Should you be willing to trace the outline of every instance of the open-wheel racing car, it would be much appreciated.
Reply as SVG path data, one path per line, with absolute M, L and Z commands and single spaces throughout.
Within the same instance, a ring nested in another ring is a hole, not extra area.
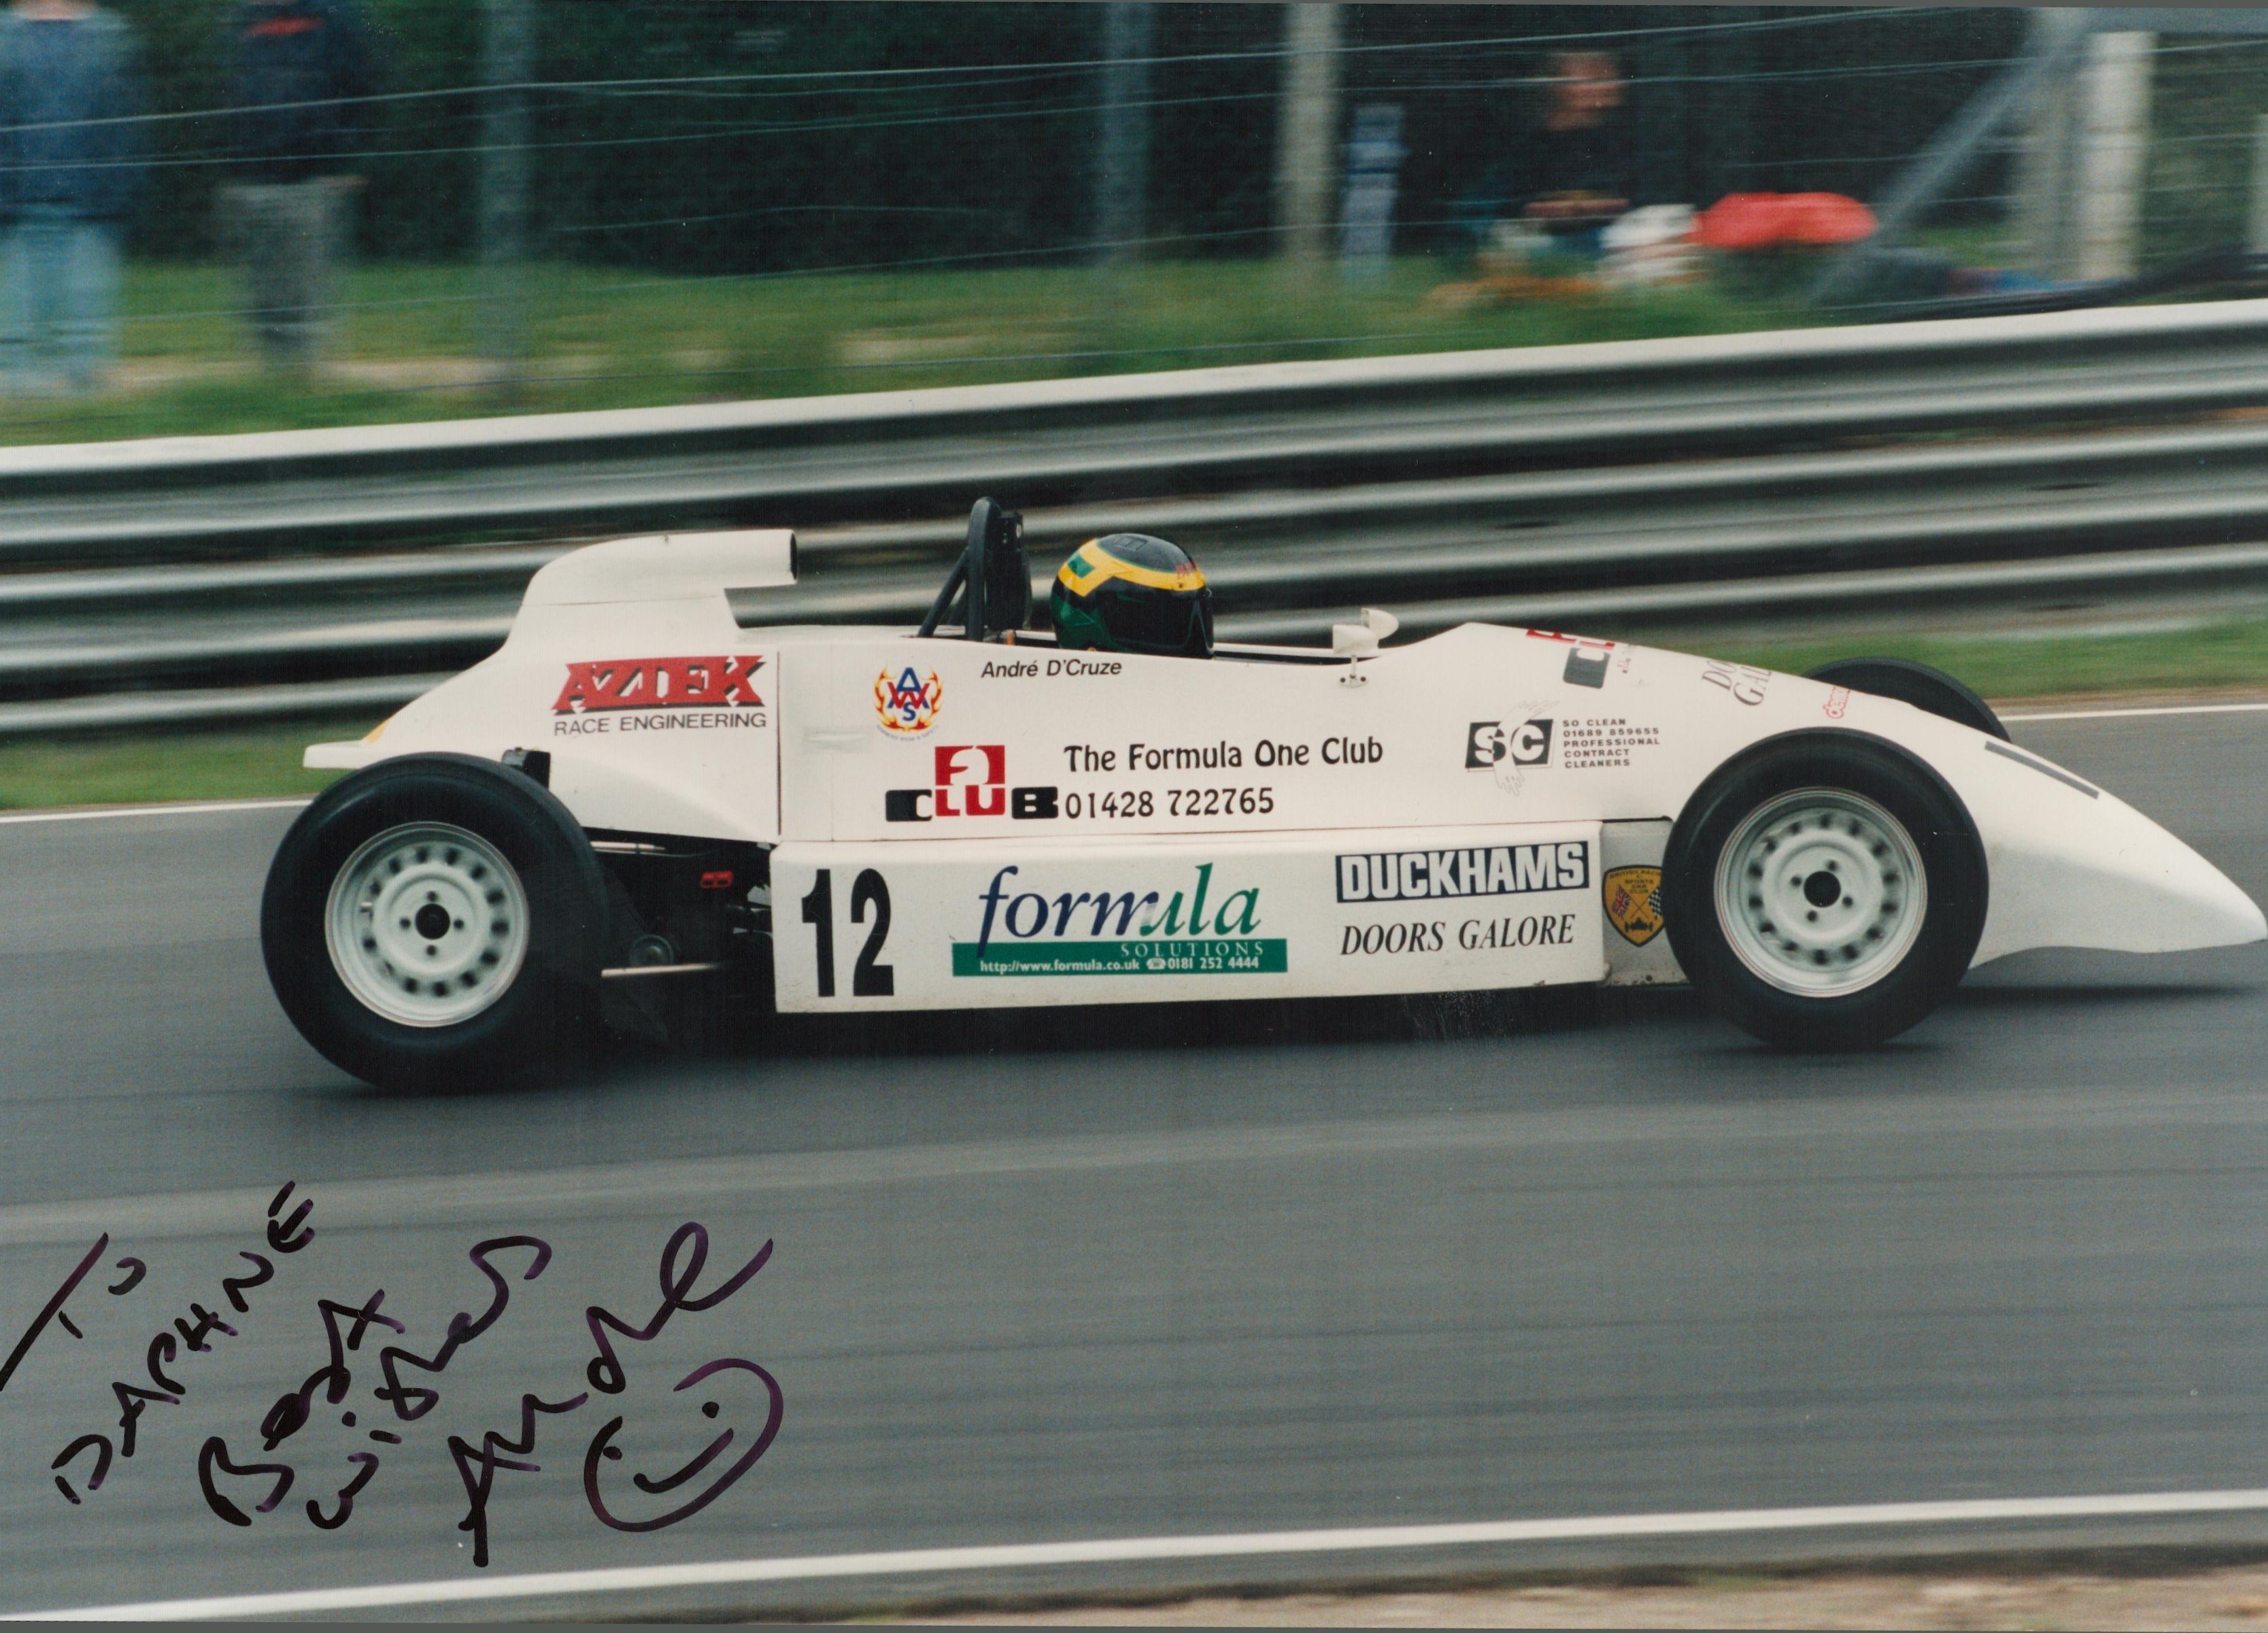
M 2043 945 L 2154 952 L 2248 943 L 2268 933 L 2258 907 L 2201 856 L 2104 790 L 2012 744 L 1987 706 L 1954 680 L 1916 666 L 1864 659 L 1802 678 L 1611 641 L 1472 624 L 1386 649 L 1387 614 L 1336 629 L 1332 651 L 1213 644 L 1206 611 L 1201 658 L 1080 646 L 1035 631 L 1020 520 L 987 499 L 972 514 L 968 548 L 923 629 L 739 626 L 726 592 L 794 584 L 793 534 L 755 531 L 623 540 L 573 551 L 536 573 L 502 650 L 411 703 L 364 740 L 313 747 L 309 766 L 350 769 L 295 821 L 273 863 L 261 909 L 266 967 L 290 1019 L 335 1064 L 381 1085 L 522 1075 L 575 1047 L 615 995 L 706 980 L 714 1004 L 809 1013 L 1453 991 L 1690 980 L 1719 1012 L 1770 1043 L 1811 1049 L 1873 1046 L 1925 1018 L 1975 963 Z M 1187 592 L 1201 577 L 1115 560 L 1104 539 L 1072 556 L 1057 596 L 1110 578 Z

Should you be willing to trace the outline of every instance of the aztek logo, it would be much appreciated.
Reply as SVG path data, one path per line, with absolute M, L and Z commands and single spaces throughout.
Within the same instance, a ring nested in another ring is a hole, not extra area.
M 1547 718 L 1528 720 L 1508 732 L 1504 722 L 1476 722 L 1469 725 L 1465 765 L 1468 769 L 1487 769 L 1506 761 L 1517 767 L 1536 766 L 1548 762 L 1554 722 Z
M 763 701 L 752 684 L 762 657 L 705 657 L 611 660 L 569 663 L 567 680 L 553 708 L 556 714 L 697 707 L 761 707 Z
M 927 789 L 894 790 L 885 792 L 886 820 L 892 822 L 921 822 L 955 817 L 998 817 L 1010 813 L 1017 820 L 1048 820 L 1058 816 L 1058 791 L 1053 787 L 1021 787 L 1011 790 L 1005 784 L 1005 746 L 938 746 L 933 751 L 933 785 Z

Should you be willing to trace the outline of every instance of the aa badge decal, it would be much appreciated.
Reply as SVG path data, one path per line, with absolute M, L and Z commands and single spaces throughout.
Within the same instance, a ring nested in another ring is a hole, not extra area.
M 1663 929 L 1660 893 L 1661 871 L 1658 866 L 1631 865 L 1606 870 L 1602 878 L 1605 914 L 1617 932 L 1633 945 L 1644 946 Z
M 909 664 L 894 680 L 887 669 L 879 674 L 873 691 L 878 719 L 884 732 L 898 737 L 920 737 L 933 727 L 942 699 L 942 684 L 935 670 L 923 677 Z

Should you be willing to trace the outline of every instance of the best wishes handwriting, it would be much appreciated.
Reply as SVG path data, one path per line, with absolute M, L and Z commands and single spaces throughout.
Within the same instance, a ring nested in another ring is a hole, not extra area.
M 629 1375 L 615 1340 L 650 1343 L 681 1313 L 701 1315 L 725 1303 L 765 1266 L 772 1242 L 706 1292 L 696 1292 L 711 1247 L 706 1228 L 690 1221 L 672 1233 L 659 1262 L 659 1300 L 649 1320 L 637 1326 L 598 1305 L 587 1307 L 585 1320 L 596 1351 L 585 1369 L 590 1389 L 557 1401 L 522 1394 L 516 1435 L 489 1428 L 475 1443 L 453 1433 L 446 1439 L 468 1503 L 459 1529 L 471 1534 L 475 1565 L 490 1563 L 488 1508 L 498 1470 L 536 1474 L 537 1416 L 563 1416 L 628 1389 Z M 726 1357 L 696 1366 L 672 1387 L 675 1394 L 706 1386 L 700 1412 L 716 1421 L 735 1379 L 762 1390 L 693 1457 L 659 1477 L 638 1470 L 622 1486 L 608 1466 L 624 1461 L 624 1414 L 615 1413 L 593 1433 L 582 1460 L 583 1494 L 595 1518 L 613 1530 L 651 1534 L 694 1515 L 723 1496 L 749 1471 L 777 1437 L 784 1398 L 774 1375 L 751 1360 Z M 553 1260 L 552 1247 L 535 1236 L 509 1234 L 475 1243 L 467 1256 L 490 1289 L 485 1308 L 453 1314 L 431 1352 L 379 1340 L 371 1396 L 401 1426 L 423 1420 L 443 1400 L 438 1382 L 460 1354 L 490 1331 L 509 1309 L 513 1283 L 538 1280 Z M 180 1405 L 188 1386 L 171 1373 L 184 1356 L 212 1353 L 211 1335 L 239 1335 L 219 1314 L 195 1304 L 151 1339 L 144 1358 L 148 1384 L 113 1382 L 120 1410 L 117 1436 L 82 1434 L 54 1459 L 55 1486 L 75 1507 L 84 1501 L 63 1471 L 91 1453 L 85 1491 L 100 1491 L 115 1460 L 136 1456 L 138 1421 L 152 1403 Z M 409 1327 L 384 1312 L 383 1288 L 357 1303 L 317 1299 L 328 1358 L 275 1402 L 259 1426 L 260 1457 L 273 1457 L 328 1408 L 350 1431 L 359 1423 L 348 1401 L 373 1328 L 407 1340 Z M 223 1435 L 205 1439 L 196 1459 L 198 1484 L 210 1512 L 232 1526 L 247 1527 L 280 1507 L 299 1478 L 290 1462 L 235 1460 Z M 60 1286 L 0 1368 L 0 1392 L 51 1324 L 83 1339 L 65 1307 L 110 1246 L 106 1232 Z M 328 1496 L 303 1502 L 308 1523 L 324 1532 L 344 1526 L 382 1466 L 379 1452 L 361 1448 L 346 1454 L 347 1475 Z M 297 1182 L 284 1185 L 268 1207 L 267 1246 L 279 1256 L 299 1253 L 313 1239 L 310 1200 L 284 1215 Z M 238 1315 L 251 1313 L 247 1294 L 274 1278 L 275 1262 L 259 1253 L 241 1251 L 254 1273 L 222 1279 L 222 1296 Z M 131 1257 L 116 1261 L 124 1276 L 106 1291 L 122 1298 L 141 1284 L 148 1266 Z M 369 1442 L 387 1449 L 404 1443 L 393 1427 L 365 1430 Z M 742 1440 L 747 1420 L 761 1412 L 762 1424 Z M 740 1453 L 717 1473 L 711 1468 L 737 1446 Z

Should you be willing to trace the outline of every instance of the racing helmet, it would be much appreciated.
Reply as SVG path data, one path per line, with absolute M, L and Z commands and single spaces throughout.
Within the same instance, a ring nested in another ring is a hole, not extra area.
M 1209 658 L 1213 648 L 1211 597 L 1204 575 L 1186 552 L 1164 539 L 1139 533 L 1115 533 L 1090 541 L 1072 554 L 1057 573 L 1050 595 L 1050 609 L 1060 647 Z

